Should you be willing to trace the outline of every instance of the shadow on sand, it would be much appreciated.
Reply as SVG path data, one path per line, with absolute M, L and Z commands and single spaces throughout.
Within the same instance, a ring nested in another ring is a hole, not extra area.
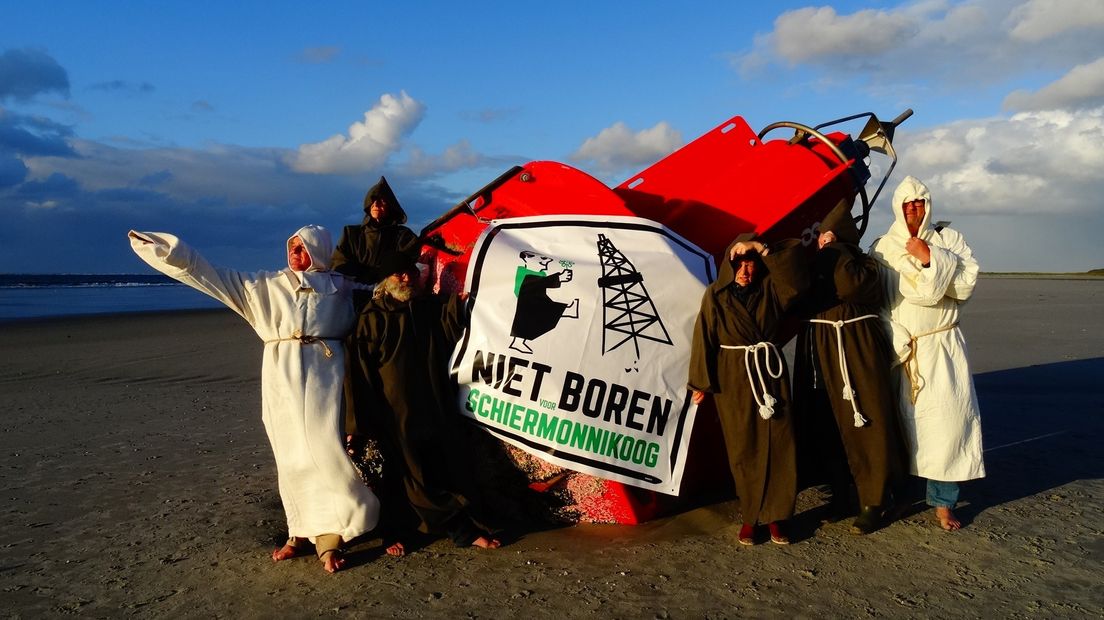
M 1104 435 L 1104 358 L 1090 359 L 1031 366 L 975 375 L 975 383 L 981 408 L 987 477 L 969 484 L 964 490 L 963 498 L 970 503 L 955 512 L 961 517 L 969 521 L 989 508 L 1044 492 L 1078 480 L 1098 479 L 1104 476 L 1104 461 L 1100 454 L 1100 445 Z

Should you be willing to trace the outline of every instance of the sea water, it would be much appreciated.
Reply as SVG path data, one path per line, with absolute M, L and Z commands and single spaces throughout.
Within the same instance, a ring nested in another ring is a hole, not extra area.
M 160 274 L 149 275 L 135 274 L 103 275 L 71 274 L 0 274 L 0 321 L 72 315 L 103 314 L 149 311 L 215 308 L 224 307 L 219 301 Z

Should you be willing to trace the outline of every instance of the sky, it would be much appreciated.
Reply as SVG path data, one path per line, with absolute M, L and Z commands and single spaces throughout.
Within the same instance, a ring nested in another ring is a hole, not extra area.
M 680 2 L 325 2 L 87 2 L 5 2 L 0 37 L 0 273 L 144 273 L 150 271 L 129 251 L 128 229 L 172 232 L 201 250 L 212 262 L 245 270 L 284 267 L 286 238 L 305 223 L 322 224 L 335 232 L 362 219 L 362 195 L 385 174 L 417 230 L 512 166 L 545 159 L 568 164 L 614 186 L 737 114 L 756 131 L 777 120 L 811 125 L 867 111 L 889 120 L 908 107 L 916 112 L 896 133 L 898 164 L 874 210 L 866 243 L 889 227 L 891 190 L 906 174 L 921 178 L 932 190 L 933 220 L 950 220 L 972 246 L 984 271 L 1084 271 L 1104 266 L 1104 0 L 1007 0 L 802 3 Z

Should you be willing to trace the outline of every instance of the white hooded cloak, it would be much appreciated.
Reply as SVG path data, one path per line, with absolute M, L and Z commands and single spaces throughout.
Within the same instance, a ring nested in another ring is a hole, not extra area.
M 963 335 L 958 327 L 959 306 L 970 298 L 976 283 L 979 270 L 978 264 L 961 234 L 949 228 L 935 229 L 931 224 L 933 208 L 928 187 L 909 175 L 897 186 L 892 202 L 895 220 L 886 234 L 874 242 L 869 253 L 880 262 L 888 307 L 886 313 L 898 359 L 897 374 L 900 379 L 900 407 L 902 430 L 911 452 L 911 473 L 929 479 L 943 481 L 962 481 L 984 477 L 980 415 Z M 928 268 L 906 251 L 905 245 L 910 236 L 901 204 L 915 200 L 925 200 L 925 214 L 917 236 L 929 244 L 930 260 Z
M 355 316 L 352 300 L 353 282 L 328 269 L 333 244 L 325 228 L 311 225 L 295 232 L 305 245 L 313 264 L 304 272 L 282 271 L 247 273 L 214 267 L 190 247 L 171 234 L 130 232 L 132 248 L 150 266 L 221 301 L 244 318 L 265 343 L 262 368 L 262 419 L 276 459 L 280 495 L 285 509 L 289 535 L 312 539 L 321 534 L 338 534 L 347 541 L 376 527 L 380 508 L 374 493 L 362 483 L 343 448 L 343 381 L 345 369 L 343 340 L 354 324 Z

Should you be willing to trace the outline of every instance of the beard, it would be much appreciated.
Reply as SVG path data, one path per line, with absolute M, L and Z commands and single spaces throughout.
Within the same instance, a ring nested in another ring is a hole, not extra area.
M 412 283 L 404 282 L 396 277 L 392 276 L 385 279 L 378 284 L 375 293 L 376 297 L 388 296 L 399 302 L 407 302 L 411 300 L 415 292 Z

